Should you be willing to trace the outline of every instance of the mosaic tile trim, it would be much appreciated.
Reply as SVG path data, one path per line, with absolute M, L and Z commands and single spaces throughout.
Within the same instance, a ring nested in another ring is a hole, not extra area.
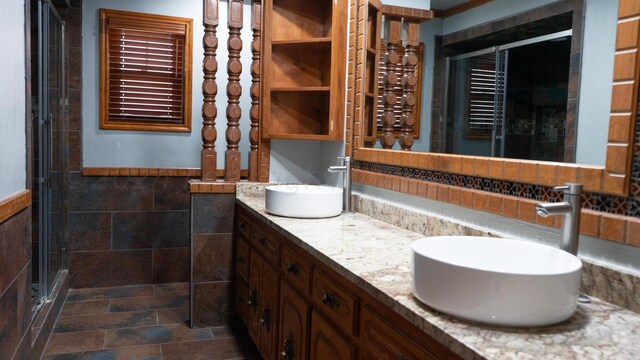
M 553 191 L 551 187 L 510 181 L 436 171 L 359 161 L 354 161 L 352 165 L 354 169 L 410 178 L 436 183 L 489 192 L 539 201 L 560 201 L 562 197 L 561 193 Z M 586 191 L 583 196 L 583 208 L 603 212 L 634 217 L 640 217 L 640 120 L 636 121 L 633 160 L 632 165 L 630 196 L 619 196 Z

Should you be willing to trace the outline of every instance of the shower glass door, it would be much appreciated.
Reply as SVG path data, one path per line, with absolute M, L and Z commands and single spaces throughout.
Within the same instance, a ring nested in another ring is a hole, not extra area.
M 66 122 L 66 79 L 64 51 L 65 24 L 50 2 L 43 0 L 38 2 L 38 24 L 37 31 L 38 45 L 37 98 L 33 100 L 35 113 L 34 140 L 34 175 L 33 188 L 37 196 L 34 200 L 34 223 L 33 227 L 34 245 L 32 298 L 35 306 L 42 304 L 49 296 L 55 280 L 64 263 L 62 241 L 64 213 L 62 206 L 63 172 L 61 159 L 65 131 L 63 126 Z
M 445 95 L 445 118 L 446 124 L 442 143 L 445 147 L 440 151 L 454 154 L 502 157 L 504 153 L 504 129 L 506 89 L 506 71 L 508 59 L 508 50 L 500 51 L 497 47 L 449 58 L 447 57 Z

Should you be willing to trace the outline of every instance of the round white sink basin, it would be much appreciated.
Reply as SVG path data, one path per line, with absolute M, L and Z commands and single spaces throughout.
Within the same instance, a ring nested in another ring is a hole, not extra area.
M 266 187 L 266 201 L 265 206 L 267 211 L 273 214 L 287 217 L 302 218 L 322 218 L 333 217 L 341 214 L 343 207 L 343 189 L 328 186 L 306 185 L 273 185 Z
M 482 237 L 452 236 L 422 238 L 412 243 L 412 286 L 415 297 L 432 308 L 462 319 L 489 324 L 507 326 L 540 326 L 558 323 L 570 318 L 576 310 L 579 291 L 581 261 L 575 256 L 561 250 L 545 245 L 518 240 Z

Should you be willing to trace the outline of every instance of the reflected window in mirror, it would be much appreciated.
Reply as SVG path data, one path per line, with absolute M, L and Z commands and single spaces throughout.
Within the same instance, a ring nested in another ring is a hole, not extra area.
M 502 45 L 446 58 L 444 119 L 447 123 L 442 130 L 439 152 L 458 154 L 550 161 L 573 161 L 573 151 L 565 151 L 565 142 L 575 144 L 575 132 L 565 132 L 568 94 L 570 52 L 571 48 L 571 30 Z

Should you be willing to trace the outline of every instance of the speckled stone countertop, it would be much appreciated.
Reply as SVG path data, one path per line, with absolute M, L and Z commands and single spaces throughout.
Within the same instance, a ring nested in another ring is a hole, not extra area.
M 334 218 L 305 220 L 280 217 L 266 213 L 264 205 L 264 186 L 248 184 L 238 187 L 237 196 L 239 203 L 252 212 L 264 218 L 276 230 L 393 310 L 462 357 L 468 359 L 597 359 L 634 360 L 640 358 L 640 315 L 596 299 L 589 304 L 579 304 L 576 314 L 570 319 L 561 324 L 547 327 L 526 329 L 503 328 L 480 325 L 457 320 L 429 308 L 417 301 L 411 293 L 410 243 L 424 236 L 386 223 L 358 213 L 344 214 Z

